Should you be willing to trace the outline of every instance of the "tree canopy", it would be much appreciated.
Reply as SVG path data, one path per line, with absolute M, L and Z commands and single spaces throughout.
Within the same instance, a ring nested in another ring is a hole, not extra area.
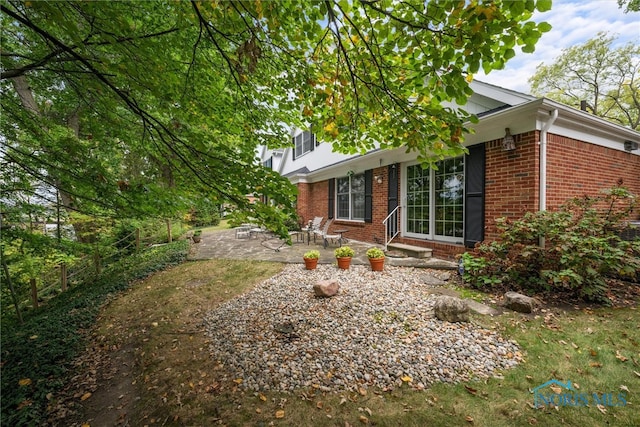
M 290 128 L 312 125 L 320 140 L 332 143 L 336 150 L 353 153 L 366 151 L 379 142 L 384 148 L 405 146 L 426 163 L 463 150 L 461 143 L 471 114 L 445 106 L 451 101 L 463 106 L 471 91 L 468 84 L 476 72 L 502 68 L 518 49 L 530 53 L 549 24 L 532 22 L 533 12 L 550 10 L 552 0 L 504 1 L 417 1 L 372 0 L 189 2 L 159 1 L 142 2 L 28 1 L 9 0 L 0 4 L 2 31 L 1 81 L 3 118 L 1 160 L 3 193 L 36 192 L 39 184 L 58 189 L 66 209 L 111 216 L 156 215 L 165 217 L 182 210 L 194 196 L 237 204 L 277 231 L 284 233 L 282 218 L 291 211 L 295 194 L 287 180 L 256 163 L 256 145 L 279 147 L 290 143 Z M 247 205 L 245 194 L 254 194 L 273 199 L 273 205 Z
M 583 44 L 564 49 L 562 54 L 550 65 L 541 64 L 537 67 L 536 72 L 529 80 L 534 94 L 547 97 L 569 105 L 578 107 L 582 102 L 586 102 L 587 111 L 611 121 L 640 131 L 640 45 L 629 43 L 621 47 L 613 48 L 615 37 L 605 32 L 601 32 Z

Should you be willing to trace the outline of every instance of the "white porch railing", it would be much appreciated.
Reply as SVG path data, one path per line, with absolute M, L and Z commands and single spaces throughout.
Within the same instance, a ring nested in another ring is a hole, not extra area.
M 385 233 L 384 248 L 386 252 L 387 246 L 399 233 L 399 222 L 400 204 L 383 220 L 383 224 L 385 228 Z

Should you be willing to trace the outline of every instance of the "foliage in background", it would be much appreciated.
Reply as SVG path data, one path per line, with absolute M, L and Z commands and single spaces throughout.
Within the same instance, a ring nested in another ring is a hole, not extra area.
M 640 281 L 640 240 L 624 241 L 619 236 L 638 199 L 624 188 L 615 187 L 598 196 L 572 199 L 555 211 L 529 212 L 521 219 L 511 222 L 503 218 L 499 223 L 500 240 L 478 246 L 475 252 L 463 254 L 464 270 L 464 280 L 473 286 L 484 289 L 503 288 L 518 290 L 528 293 L 549 293 L 561 295 L 568 298 L 578 298 L 595 301 L 605 301 L 608 288 L 606 278 L 620 277 L 630 280 Z
M 537 67 L 536 72 L 529 80 L 534 94 L 556 100 L 570 106 L 579 107 L 584 100 L 587 111 L 617 124 L 640 131 L 640 45 L 632 43 L 614 49 L 612 45 L 616 39 L 605 32 L 601 32 L 583 44 L 564 49 L 562 54 L 551 64 L 542 64 Z
M 9 0 L 0 5 L 3 49 L 0 81 L 3 115 L 2 180 L 28 195 L 41 186 L 58 195 L 65 210 L 123 218 L 149 217 L 174 218 L 188 210 L 194 197 L 208 196 L 216 204 L 228 203 L 246 211 L 261 224 L 285 237 L 287 230 L 275 209 L 292 210 L 295 192 L 287 179 L 256 162 L 256 145 L 290 146 L 291 127 L 307 128 L 311 123 L 320 140 L 330 142 L 340 152 L 353 153 L 377 147 L 406 147 L 426 163 L 463 151 L 465 125 L 473 115 L 447 107 L 452 100 L 463 106 L 472 92 L 468 85 L 477 71 L 499 69 L 520 50 L 532 53 L 538 40 L 551 25 L 533 21 L 533 14 L 550 10 L 552 0 L 472 2 L 446 1 L 358 1 L 332 0 L 324 2 L 279 1 L 207 2 L 45 2 Z M 244 197 L 249 194 L 274 200 L 274 205 L 250 204 Z
M 6 265 L 19 306 L 26 311 L 32 308 L 30 280 L 35 279 L 40 303 L 45 302 L 60 293 L 60 264 L 65 264 L 68 274 L 77 273 L 73 281 L 81 280 L 94 274 L 100 268 L 136 252 L 136 234 L 140 237 L 140 247 L 143 248 L 151 244 L 166 243 L 168 239 L 166 224 L 156 220 L 129 220 L 115 221 L 104 218 L 93 218 L 82 216 L 82 223 L 93 223 L 88 229 L 94 230 L 89 238 L 84 240 L 93 243 L 80 243 L 72 239 L 63 238 L 59 239 L 55 236 L 55 232 L 44 233 L 39 227 L 27 228 L 22 224 L 5 221 L 0 238 L 0 246 L 2 250 L 2 260 Z M 3 317 L 15 314 L 14 304 L 5 271 L 3 267 L 0 271 L 1 282 L 0 297 Z M 173 235 L 182 235 L 187 229 L 177 221 L 172 224 Z
M 210 199 L 203 197 L 196 197 L 192 207 L 188 212 L 185 219 L 188 224 L 195 227 L 217 226 L 220 222 L 221 212 L 221 205 L 215 203 Z
M 84 332 L 94 324 L 99 309 L 113 294 L 126 288 L 131 281 L 143 278 L 154 272 L 183 262 L 189 250 L 189 241 L 182 240 L 171 244 L 152 248 L 125 258 L 104 271 L 101 277 L 94 281 L 77 286 L 55 298 L 45 308 L 33 311 L 26 316 L 24 325 L 20 325 L 4 316 L 2 320 L 2 362 L 1 366 L 2 408 L 1 417 L 4 425 L 41 425 L 46 419 L 47 395 L 59 389 L 72 361 L 84 347 Z

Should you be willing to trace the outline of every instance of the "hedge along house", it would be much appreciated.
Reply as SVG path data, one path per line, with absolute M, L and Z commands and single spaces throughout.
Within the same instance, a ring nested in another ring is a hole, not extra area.
M 500 217 L 520 218 L 527 211 L 553 209 L 573 196 L 594 195 L 605 189 L 621 184 L 635 194 L 640 194 L 640 133 L 604 120 L 588 113 L 547 99 L 534 97 L 476 81 L 470 84 L 474 92 L 464 109 L 480 117 L 473 135 L 466 135 L 465 145 L 469 154 L 440 161 L 437 170 L 422 169 L 415 155 L 402 149 L 371 151 L 364 155 L 346 155 L 332 152 L 331 144 L 318 142 L 311 132 L 297 130 L 292 133 L 293 147 L 280 150 L 260 149 L 263 164 L 286 176 L 298 189 L 297 211 L 304 223 L 317 216 L 335 219 L 331 229 L 349 229 L 344 237 L 384 245 L 392 243 L 431 248 L 435 257 L 450 258 L 481 241 L 497 239 L 496 219 Z

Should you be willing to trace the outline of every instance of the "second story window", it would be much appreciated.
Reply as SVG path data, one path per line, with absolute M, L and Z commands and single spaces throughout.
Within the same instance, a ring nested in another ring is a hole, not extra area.
M 293 158 L 295 159 L 305 154 L 314 150 L 315 144 L 315 135 L 310 131 L 304 131 L 299 134 L 293 138 L 294 148 Z

